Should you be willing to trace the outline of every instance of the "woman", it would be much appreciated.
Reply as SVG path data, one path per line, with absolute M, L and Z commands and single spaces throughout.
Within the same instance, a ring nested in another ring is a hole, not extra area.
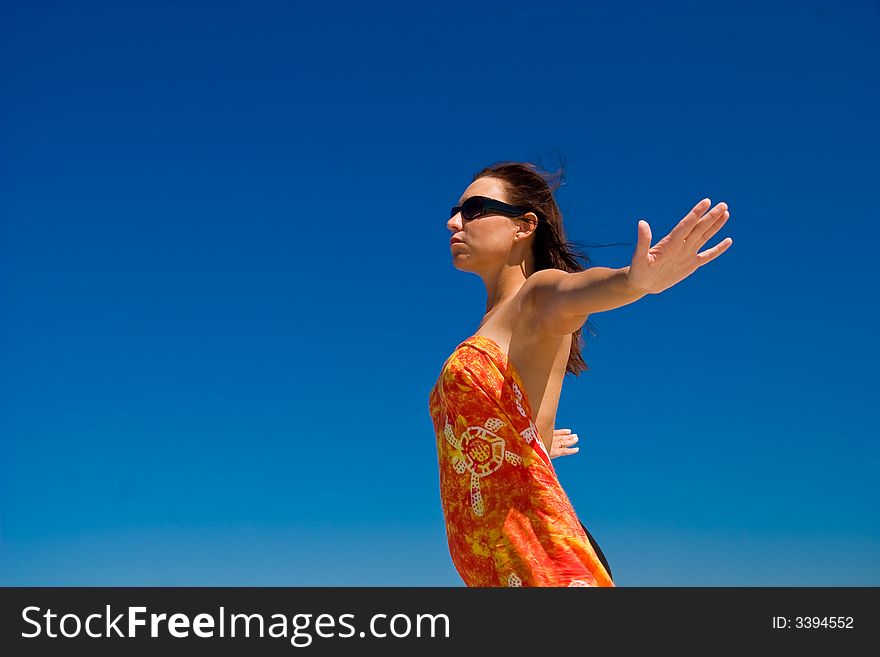
M 565 373 L 578 374 L 587 367 L 580 355 L 580 332 L 589 315 L 616 308 L 671 287 L 725 251 L 733 241 L 729 238 L 699 254 L 699 250 L 724 224 L 730 215 L 724 202 L 709 210 L 710 199 L 702 199 L 667 236 L 651 247 L 651 229 L 644 220 L 638 223 L 638 241 L 630 265 L 620 269 L 579 266 L 567 241 L 550 181 L 530 163 L 504 162 L 480 170 L 450 213 L 451 253 L 455 268 L 481 276 L 487 292 L 486 312 L 473 335 L 462 342 L 447 359 L 430 394 L 429 407 L 436 434 L 442 503 L 452 561 L 467 586 L 614 586 L 607 564 L 579 521 L 551 463 L 556 410 Z

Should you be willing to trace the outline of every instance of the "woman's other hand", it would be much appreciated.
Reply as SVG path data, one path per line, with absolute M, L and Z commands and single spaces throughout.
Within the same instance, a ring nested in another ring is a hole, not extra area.
M 579 440 L 577 434 L 573 434 L 570 429 L 554 429 L 554 431 L 550 453 L 551 460 L 559 456 L 576 454 L 580 448 L 571 446 Z

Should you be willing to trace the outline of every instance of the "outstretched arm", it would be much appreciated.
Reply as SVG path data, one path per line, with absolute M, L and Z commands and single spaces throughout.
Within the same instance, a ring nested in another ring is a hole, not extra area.
M 584 271 L 571 273 L 556 269 L 540 270 L 529 277 L 534 314 L 541 323 L 541 328 L 551 333 L 566 334 L 577 330 L 590 314 L 610 310 L 633 302 L 648 294 L 656 294 L 676 284 L 725 251 L 733 243 L 730 237 L 702 253 L 697 253 L 709 239 L 717 233 L 729 217 L 726 203 L 722 202 L 707 212 L 711 200 L 703 199 L 689 212 L 669 234 L 652 247 L 650 226 L 645 220 L 638 223 L 638 242 L 630 265 L 619 269 L 592 267 Z

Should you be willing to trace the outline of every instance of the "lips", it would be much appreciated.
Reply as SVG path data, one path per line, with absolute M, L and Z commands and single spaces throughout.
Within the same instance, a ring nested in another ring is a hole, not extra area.
M 452 238 L 450 241 L 450 246 L 457 243 L 464 243 L 463 240 L 456 238 Z

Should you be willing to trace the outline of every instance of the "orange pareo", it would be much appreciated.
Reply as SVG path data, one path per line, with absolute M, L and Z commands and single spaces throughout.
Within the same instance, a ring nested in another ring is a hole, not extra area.
M 616 586 L 596 553 L 559 482 L 549 456 L 537 430 L 521 378 L 497 343 L 483 335 L 472 336 L 463 341 L 447 359 L 428 399 L 435 430 L 439 465 L 440 492 L 449 548 L 454 565 L 468 587 L 521 586 Z

